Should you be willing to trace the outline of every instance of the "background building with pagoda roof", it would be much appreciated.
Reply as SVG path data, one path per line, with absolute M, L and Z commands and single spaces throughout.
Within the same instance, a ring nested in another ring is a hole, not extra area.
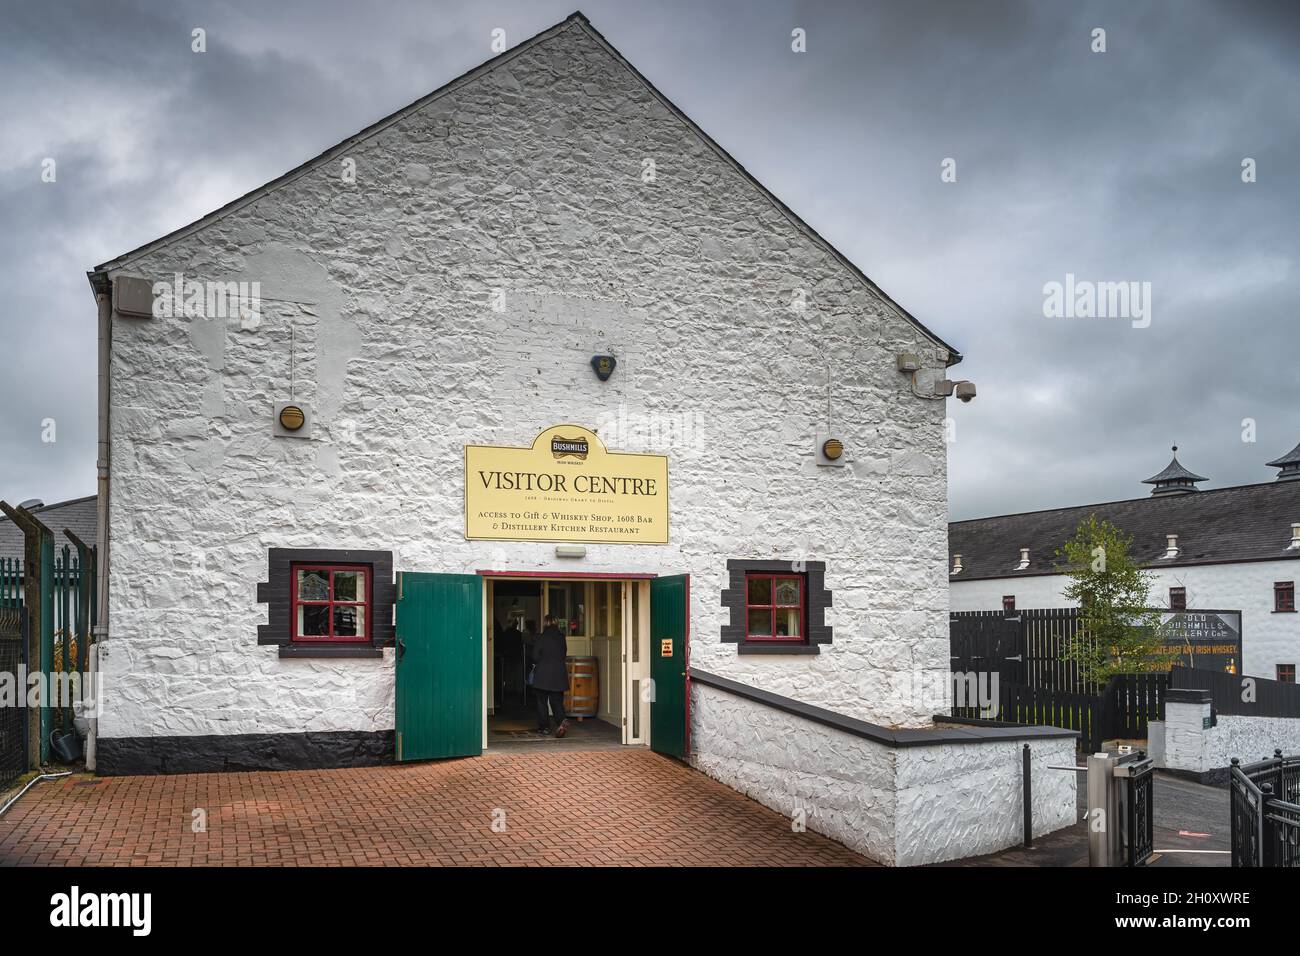
M 1292 681 L 1300 658 L 1300 617 L 1296 614 L 1295 585 L 1300 573 L 1300 453 L 1299 446 L 1267 464 L 1280 470 L 1272 480 L 1232 487 L 1198 489 L 1198 484 L 1211 480 L 1183 467 L 1175 453 L 1167 468 L 1141 482 L 1152 486 L 1150 494 L 1139 498 L 954 522 L 949 525 L 950 610 L 955 612 L 1071 607 L 1063 592 L 1068 583 L 1060 551 L 1082 521 L 1093 515 L 1118 527 L 1132 538 L 1132 555 L 1155 576 L 1150 606 L 1169 609 L 1241 610 L 1243 674 Z

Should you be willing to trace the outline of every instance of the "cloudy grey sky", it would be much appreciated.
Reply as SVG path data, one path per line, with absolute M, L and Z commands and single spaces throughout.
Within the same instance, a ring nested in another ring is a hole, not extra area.
M 1272 479 L 1264 463 L 1300 443 L 1300 311 L 1297 307 L 1300 201 L 1300 2 L 932 0 L 821 3 L 585 0 L 581 10 L 652 82 L 893 297 L 967 356 L 954 372 L 977 383 L 980 396 L 969 406 L 951 402 L 950 495 L 954 518 L 1138 496 L 1177 440 L 1182 461 L 1216 486 Z M 85 270 L 200 216 L 285 171 L 488 58 L 491 29 L 504 28 L 511 46 L 574 12 L 576 0 L 369 2 L 3 0 L 0 21 L 0 313 L 0 498 L 58 500 L 94 492 L 95 312 Z M 1043 286 L 1069 273 L 1082 280 L 1151 282 L 1151 323 L 1140 329 L 1127 319 L 1044 318 Z M 208 53 L 189 50 L 194 27 L 207 30 Z M 790 52 L 793 28 L 806 30 L 807 53 Z M 956 160 L 957 182 L 941 182 L 941 162 Z M 41 182 L 43 159 L 56 159 L 57 181 Z M 1246 157 L 1257 163 L 1257 183 L 1241 182 Z M 1106 53 L 1090 51 L 1097 27 L 1106 29 Z M 41 441 L 44 419 L 55 419 L 56 442 Z M 1256 443 L 1242 441 L 1243 419 L 1254 419 Z

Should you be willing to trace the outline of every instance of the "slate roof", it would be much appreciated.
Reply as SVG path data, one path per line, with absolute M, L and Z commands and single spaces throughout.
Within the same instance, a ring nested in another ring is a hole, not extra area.
M 1175 453 L 1169 465 L 1161 472 L 1143 481 L 1144 484 L 1158 484 L 1166 482 L 1181 480 L 1195 482 L 1209 480 L 1204 477 L 1191 472 L 1179 463 Z
M 1132 553 L 1144 566 L 1154 567 L 1300 558 L 1300 549 L 1289 549 L 1291 523 L 1300 522 L 1300 482 L 1274 482 L 1205 490 L 1192 494 L 1150 497 L 955 522 L 949 524 L 950 570 L 952 554 L 962 554 L 963 570 L 949 580 L 1014 577 L 1061 573 L 1056 553 L 1090 514 L 1108 521 L 1133 538 Z M 1178 534 L 1179 555 L 1170 561 L 1163 558 L 1168 534 Z M 1030 564 L 1024 571 L 1016 571 L 1020 548 L 1030 548 Z
M 93 546 L 97 544 L 97 497 L 93 495 L 28 509 L 54 533 L 56 551 L 60 551 L 65 544 L 72 548 L 72 543 L 63 533 L 65 528 L 69 529 L 87 544 Z M 22 558 L 24 553 L 24 535 L 7 517 L 0 515 L 0 558 Z
M 1300 464 L 1300 444 L 1297 444 L 1291 451 L 1277 459 L 1266 463 L 1268 466 L 1277 467 L 1283 467 L 1289 465 Z

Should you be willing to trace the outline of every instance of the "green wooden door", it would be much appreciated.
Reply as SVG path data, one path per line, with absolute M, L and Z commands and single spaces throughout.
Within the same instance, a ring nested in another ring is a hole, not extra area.
M 399 578 L 396 612 L 396 745 L 398 761 L 481 755 L 484 712 L 482 696 L 483 637 L 483 585 L 480 576 L 401 572 Z
M 689 689 L 688 685 L 689 593 L 689 574 L 651 579 L 650 587 L 651 611 L 651 675 L 654 691 L 651 707 L 650 747 L 654 751 L 684 760 L 689 751 Z

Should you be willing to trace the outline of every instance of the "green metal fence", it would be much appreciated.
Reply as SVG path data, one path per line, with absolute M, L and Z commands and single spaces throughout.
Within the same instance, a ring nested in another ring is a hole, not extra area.
M 96 596 L 94 584 L 95 549 L 79 544 L 77 552 L 65 544 L 53 563 L 50 587 L 53 594 L 53 627 L 52 656 L 49 662 L 49 673 L 60 679 L 60 688 L 72 687 L 79 693 L 81 677 L 87 673 L 91 628 L 96 612 Z M 72 731 L 74 714 L 71 699 L 65 696 L 57 713 L 59 728 L 64 731 Z
M 40 709 L 31 713 L 30 720 L 39 720 L 40 762 L 48 760 L 52 732 L 68 732 L 74 730 L 74 700 L 80 699 L 84 675 L 88 672 L 89 648 L 97 615 L 96 550 L 65 529 L 64 535 L 73 543 L 57 548 L 52 534 L 41 525 L 38 534 L 39 561 L 33 568 L 21 558 L 0 558 L 0 609 L 25 609 L 39 628 L 37 646 L 27 663 L 29 673 L 44 675 L 45 684 Z M 28 607 L 27 590 L 30 582 L 40 598 L 36 608 Z
M 23 591 L 24 581 L 22 560 L 18 558 L 0 558 L 0 608 L 18 608 L 23 606 Z

